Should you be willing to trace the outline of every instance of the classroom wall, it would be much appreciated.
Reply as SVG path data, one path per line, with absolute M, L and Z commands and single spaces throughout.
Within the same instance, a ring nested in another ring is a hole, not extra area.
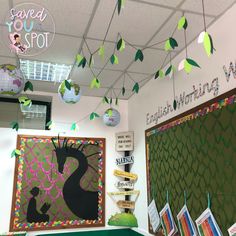
M 101 98 L 91 97 L 82 97 L 78 104 L 72 105 L 64 104 L 59 98 L 57 94 L 52 94 L 35 92 L 34 94 L 52 96 L 52 120 L 56 123 L 52 131 L 26 130 L 19 130 L 18 134 L 47 135 L 57 135 L 59 131 L 61 136 L 97 137 L 102 137 L 106 138 L 106 191 L 115 191 L 114 184 L 117 178 L 113 176 L 113 171 L 116 166 L 115 161 L 115 157 L 117 157 L 117 153 L 115 151 L 115 133 L 126 131 L 128 130 L 127 101 L 119 101 L 119 105 L 118 109 L 121 115 L 121 122 L 116 128 L 108 127 L 104 125 L 101 118 L 91 121 L 87 118 L 79 124 L 79 132 L 70 131 L 70 127 L 72 123 L 81 119 L 93 110 L 101 100 Z M 1 160 L 0 171 L 0 187 L 1 191 L 0 204 L 0 232 L 5 232 L 9 230 L 10 215 L 12 198 L 13 182 L 15 159 L 10 157 L 12 150 L 16 148 L 16 142 L 17 132 L 9 128 L 0 128 L 0 156 Z M 109 197 L 106 194 L 106 224 L 110 215 L 117 212 L 118 210 Z M 101 105 L 97 112 L 101 114 L 109 107 L 106 105 Z M 34 236 L 38 232 L 33 232 L 29 234 Z M 106 226 L 106 229 L 116 228 L 107 226 Z M 74 229 L 68 231 L 79 231 Z M 94 230 L 92 227 L 88 230 Z M 83 231 L 87 229 L 79 229 Z
M 177 107 L 175 112 L 172 107 L 174 98 L 172 80 L 168 78 L 153 80 L 149 81 L 143 88 L 141 88 L 139 94 L 133 96 L 129 101 L 128 107 L 129 115 L 129 130 L 134 131 L 134 155 L 135 161 L 131 171 L 139 175 L 136 188 L 141 190 L 141 194 L 136 205 L 135 213 L 139 221 L 139 229 L 143 234 L 147 234 L 148 230 L 147 199 L 146 169 L 145 144 L 145 130 L 151 127 L 207 101 L 236 87 L 236 79 L 232 74 L 227 82 L 223 68 L 224 64 L 228 70 L 230 62 L 233 62 L 236 70 L 236 46 L 235 42 L 236 28 L 234 27 L 236 19 L 236 3 L 234 6 L 230 9 L 217 21 L 207 30 L 212 36 L 216 51 L 212 57 L 208 58 L 203 49 L 203 45 L 198 44 L 196 39 L 188 48 L 188 55 L 199 63 L 202 69 L 194 69 L 189 76 L 184 72 L 177 72 L 175 75 L 175 83 L 177 100 L 180 101 L 180 93 L 183 98 L 183 92 L 185 92 L 185 99 Z M 209 93 L 206 90 L 204 95 L 200 96 L 199 88 L 203 89 L 203 85 L 208 82 L 211 89 Z M 173 64 L 177 67 L 179 62 L 185 57 L 184 51 L 173 60 Z M 159 210 L 163 207 L 156 203 Z

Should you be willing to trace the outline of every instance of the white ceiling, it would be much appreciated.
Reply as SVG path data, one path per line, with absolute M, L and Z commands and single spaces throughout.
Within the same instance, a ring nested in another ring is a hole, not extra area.
M 116 44 L 118 32 L 126 40 L 137 48 L 144 48 L 166 39 L 171 35 L 184 11 L 189 24 L 187 31 L 188 42 L 193 41 L 203 29 L 203 24 L 201 0 L 125 0 L 125 7 L 119 16 L 116 11 L 105 41 L 105 57 L 102 61 L 97 54 L 94 57 L 95 65 L 91 68 L 96 76 L 101 70 L 113 51 Z M 51 46 L 48 50 L 41 54 L 27 59 L 72 65 L 78 52 L 83 52 L 85 56 L 89 59 L 89 52 L 84 41 L 84 37 L 92 53 L 96 50 L 102 43 L 117 0 L 30 0 L 29 2 L 37 3 L 43 6 L 50 12 L 54 19 L 56 28 L 56 34 L 53 42 Z M 124 51 L 116 53 L 119 59 L 119 65 L 112 65 L 108 63 L 99 76 L 101 83 L 101 89 L 90 89 L 89 86 L 93 75 L 88 67 L 83 69 L 75 66 L 71 74 L 72 80 L 76 81 L 81 85 L 83 95 L 101 97 L 105 94 L 110 95 L 109 87 L 113 88 L 112 97 L 118 96 L 122 99 L 128 99 L 133 95 L 132 88 L 135 82 L 140 82 L 141 87 L 150 79 L 152 74 L 162 65 L 167 53 L 163 50 L 164 42 L 144 50 L 144 60 L 142 63 L 138 61 L 134 62 L 135 49 L 127 44 Z M 206 20 L 207 26 L 211 24 L 236 2 L 235 0 L 205 0 L 205 6 Z M 0 23 L 3 28 L 5 13 L 14 5 L 25 2 L 25 0 L 2 0 L 0 11 Z M 7 63 L 17 63 L 14 55 L 10 53 L 9 49 L 0 41 L 0 64 Z M 58 84 L 54 83 L 38 81 L 34 81 L 34 86 L 37 91 L 57 92 Z M 184 47 L 183 40 L 183 33 L 177 31 L 174 35 L 179 44 L 173 55 L 177 55 Z M 127 90 L 125 96 L 121 96 L 121 89 L 124 83 Z

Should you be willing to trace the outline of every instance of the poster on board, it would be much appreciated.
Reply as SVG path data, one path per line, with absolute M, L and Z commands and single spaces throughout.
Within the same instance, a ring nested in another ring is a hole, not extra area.
M 160 212 L 160 215 L 162 227 L 164 231 L 165 236 L 171 236 L 175 234 L 178 231 L 172 214 L 169 203 L 167 203 Z
M 179 230 L 181 234 L 181 236 L 197 236 L 197 231 L 194 224 L 187 207 L 185 204 L 177 216 L 178 223 L 179 227 Z
M 228 230 L 229 236 L 236 236 L 236 223 L 234 223 Z
M 152 228 L 152 229 L 154 233 L 157 232 L 158 229 L 161 223 L 158 211 L 157 210 L 156 204 L 154 198 L 150 204 L 149 203 L 148 209 L 148 213 L 150 221 Z
M 212 213 L 210 209 L 208 207 L 199 217 L 196 221 L 197 228 L 200 236 L 206 236 L 210 235 L 217 236 L 223 236 L 223 235 Z

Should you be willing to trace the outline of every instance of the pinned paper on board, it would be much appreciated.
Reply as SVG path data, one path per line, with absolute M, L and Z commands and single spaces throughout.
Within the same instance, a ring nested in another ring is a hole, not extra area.
M 164 231 L 165 236 L 171 236 L 175 234 L 178 230 L 174 221 L 174 220 L 170 207 L 169 203 L 168 202 L 160 212 L 161 221 L 162 227 Z
M 196 221 L 197 228 L 200 236 L 206 236 L 210 235 L 215 236 L 223 236 L 223 235 L 212 213 L 210 209 L 211 208 L 207 208 L 199 217 Z
M 234 223 L 228 230 L 229 236 L 236 236 L 236 223 Z
M 154 233 L 157 232 L 158 229 L 161 223 L 159 214 L 158 213 L 156 205 L 154 198 L 150 204 L 149 203 L 148 209 L 148 213 L 150 221 L 152 228 L 152 229 Z
M 178 223 L 181 236 L 197 236 L 197 231 L 194 224 L 187 207 L 185 204 L 177 216 Z

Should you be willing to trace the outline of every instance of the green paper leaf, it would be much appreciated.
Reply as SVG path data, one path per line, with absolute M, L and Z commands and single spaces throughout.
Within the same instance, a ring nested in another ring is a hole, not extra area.
M 121 37 L 117 44 L 117 50 L 119 51 L 123 51 L 125 48 L 125 42 Z
M 165 50 L 168 51 L 172 49 L 173 49 L 178 46 L 178 45 L 177 41 L 173 38 L 172 37 L 168 39 L 165 44 Z
M 200 67 L 197 63 L 197 62 L 190 58 L 186 58 L 186 60 L 189 64 L 193 66 L 197 67 L 201 68 Z
M 123 88 L 122 86 L 122 95 L 124 96 L 125 95 L 125 91 L 126 91 L 124 86 Z
M 12 121 L 10 125 L 11 127 L 11 128 L 16 130 L 17 132 L 19 128 L 19 126 L 18 122 L 14 121 L 13 122 Z
M 140 92 L 139 91 L 139 83 L 138 85 L 137 81 L 133 87 L 132 91 L 136 93 Z
M 25 106 L 30 106 L 32 103 L 33 102 L 29 99 L 27 100 L 22 104 Z
M 65 87 L 69 90 L 71 90 L 71 83 L 67 80 L 65 80 L 64 83 L 65 83 Z
M 118 105 L 118 98 L 116 98 L 115 105 Z
M 110 108 L 107 112 L 108 116 L 111 117 L 113 113 L 113 110 L 111 109 Z
M 83 58 L 84 57 L 80 54 L 77 54 L 76 58 L 76 62 L 79 64 L 80 64 Z
M 107 97 L 105 96 L 103 99 L 104 103 L 105 103 L 109 104 L 109 101 Z
M 109 104 L 112 104 L 112 98 L 110 98 L 110 100 Z
M 24 103 L 27 99 L 28 101 L 28 97 L 24 96 L 20 96 L 18 99 L 20 103 Z
M 33 84 L 29 81 L 28 80 L 25 84 L 24 89 L 24 91 L 31 90 L 29 91 L 33 91 Z
M 169 75 L 172 69 L 172 65 L 170 65 L 166 71 L 165 74 L 165 76 Z
M 93 63 L 94 65 L 93 55 L 91 53 L 89 61 L 89 66 L 90 68 Z
M 204 48 L 208 56 L 208 57 L 212 54 L 213 54 L 214 49 L 213 44 L 213 42 L 211 36 L 206 32 L 205 31 L 204 39 L 203 44 L 204 42 Z
M 16 157 L 16 158 L 21 155 L 21 151 L 18 149 L 14 149 L 11 154 L 11 157 Z
M 104 45 L 101 45 L 99 49 L 99 52 L 98 53 L 101 58 L 104 59 L 105 52 L 105 48 Z
M 164 74 L 163 69 L 162 71 L 161 69 L 157 71 L 154 78 L 155 79 L 159 78 L 157 77 L 163 78 L 164 76 Z
M 124 5 L 124 0 L 118 0 L 118 14 L 120 14 L 121 9 Z
M 189 63 L 188 62 L 186 59 L 184 62 L 184 68 L 187 73 L 190 73 L 192 69 L 192 65 Z
M 140 60 L 142 62 L 144 58 L 143 52 L 139 49 L 138 49 L 135 56 L 135 61 Z
M 93 112 L 90 114 L 90 120 L 94 120 L 96 117 L 100 117 L 99 116 L 97 113 Z
M 71 125 L 71 129 L 72 131 L 76 131 L 78 128 L 76 122 Z
M 91 89 L 95 87 L 96 88 L 100 88 L 101 85 L 99 79 L 98 79 L 94 77 L 90 84 L 90 87 Z
M 119 62 L 118 57 L 114 54 L 113 54 L 110 59 L 111 64 L 118 64 Z
M 49 129 L 51 129 L 53 122 L 51 120 L 47 122 L 46 127 Z
M 11 158 L 15 156 L 15 150 L 13 150 L 11 154 Z
M 84 56 L 78 64 L 78 67 L 82 66 L 83 69 L 86 65 L 87 61 L 85 57 Z
M 185 16 L 182 16 L 179 21 L 178 24 L 178 28 L 179 30 L 183 28 L 186 30 L 188 25 L 188 24 L 187 20 Z
M 174 100 L 173 105 L 174 110 L 178 109 L 177 108 L 177 102 L 178 101 Z

